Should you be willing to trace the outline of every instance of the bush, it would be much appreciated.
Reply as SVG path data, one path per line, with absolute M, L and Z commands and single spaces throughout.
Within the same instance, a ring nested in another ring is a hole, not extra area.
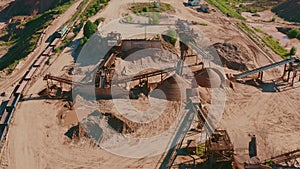
M 143 7 L 142 11 L 144 12 L 148 12 L 149 10 L 150 9 L 146 6 L 144 7 Z
M 288 37 L 291 38 L 299 38 L 300 34 L 300 29 L 294 28 L 292 29 L 288 32 Z
M 125 16 L 125 18 L 126 22 L 131 23 L 133 23 L 134 22 L 133 17 L 129 14 Z
M 87 37 L 82 38 L 79 42 L 80 46 L 82 46 L 88 41 Z
M 151 13 L 153 14 L 149 14 L 149 18 L 148 23 L 151 24 L 159 24 L 160 22 L 159 13 Z
M 58 47 L 57 47 L 54 49 L 54 53 L 58 53 L 62 50 Z
M 294 56 L 296 53 L 296 48 L 293 46 L 290 50 L 290 51 L 289 55 L 292 56 Z
M 82 46 L 84 45 L 84 40 L 82 38 L 79 42 L 79 45 Z
M 94 24 L 98 26 L 100 24 L 100 20 L 98 19 L 97 18 L 94 22 Z
M 169 38 L 169 42 L 174 45 L 175 45 L 175 44 L 177 40 L 177 34 L 176 30 L 172 29 L 171 29 L 167 31 L 167 34 Z
M 271 20 L 271 22 L 275 22 L 276 20 L 276 18 L 274 16 Z
M 83 23 L 79 23 L 81 24 L 77 24 L 73 30 L 73 31 L 76 36 L 81 29 L 83 25 Z

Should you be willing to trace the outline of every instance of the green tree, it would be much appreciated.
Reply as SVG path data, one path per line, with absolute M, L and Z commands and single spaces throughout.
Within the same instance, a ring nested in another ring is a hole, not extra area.
M 293 46 L 290 50 L 290 51 L 289 55 L 292 56 L 294 56 L 296 53 L 296 48 Z
M 174 45 L 175 45 L 175 44 L 177 40 L 177 34 L 176 30 L 172 29 L 171 29 L 167 31 L 167 35 L 169 38 L 169 42 Z
M 89 20 L 88 20 L 85 25 L 84 28 L 84 32 L 83 32 L 85 37 L 90 38 L 97 30 L 97 25 Z

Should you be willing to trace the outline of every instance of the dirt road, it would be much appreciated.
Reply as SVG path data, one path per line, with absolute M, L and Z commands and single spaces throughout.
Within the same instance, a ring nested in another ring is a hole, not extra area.
M 149 157 L 138 159 L 122 157 L 112 154 L 90 143 L 86 139 L 79 142 L 70 142 L 64 135 L 70 126 L 62 126 L 58 123 L 57 114 L 61 111 L 65 111 L 64 104 L 59 100 L 31 99 L 37 96 L 38 92 L 45 88 L 46 84 L 42 79 L 38 79 L 36 83 L 30 88 L 25 97 L 25 101 L 21 103 L 17 110 L 10 128 L 1 162 L 1 168 L 18 169 L 38 169 L 45 168 L 49 169 L 88 168 L 153 168 L 159 160 L 160 156 Z M 261 158 L 275 154 L 282 151 L 291 150 L 297 147 L 300 140 L 297 138 L 300 127 L 298 123 L 300 114 L 296 111 L 300 109 L 297 99 L 300 95 L 299 89 L 295 89 L 280 93 L 262 92 L 260 88 L 242 84 L 236 84 L 236 90 L 228 90 L 227 103 L 220 127 L 227 129 L 234 143 L 238 147 L 244 147 L 248 143 L 247 136 L 249 133 L 258 135 L 258 150 Z M 231 21 L 218 11 L 210 15 L 199 13 L 188 7 L 184 7 L 181 1 L 164 0 L 163 2 L 171 3 L 176 9 L 176 15 L 182 18 L 200 22 L 207 23 L 209 26 L 198 26 L 205 36 L 212 41 L 209 43 L 224 42 L 240 43 L 246 46 L 253 46 L 253 44 L 231 24 Z M 106 17 L 105 23 L 118 18 L 125 12 L 128 12 L 128 4 L 133 0 L 111 0 L 106 8 L 90 19 L 93 20 L 100 17 Z M 71 49 L 67 48 L 59 58 L 49 67 L 49 72 L 59 75 L 64 74 L 63 67 L 72 63 Z M 265 65 L 271 62 L 254 46 L 253 54 L 257 65 Z M 70 11 L 64 17 L 52 24 L 58 26 L 64 23 L 63 21 L 70 17 L 76 8 L 74 5 L 66 12 Z M 265 77 L 269 80 L 274 78 L 278 74 L 277 69 L 267 72 Z M 49 30 L 49 35 L 57 29 L 53 29 Z M 272 59 L 278 61 L 277 56 Z M 11 76 L 12 82 L 15 77 Z M 82 34 L 75 38 L 80 38 Z M 7 83 L 2 81 L 1 84 Z

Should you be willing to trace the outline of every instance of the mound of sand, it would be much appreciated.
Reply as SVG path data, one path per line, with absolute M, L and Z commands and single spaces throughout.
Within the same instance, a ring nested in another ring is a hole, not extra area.
M 222 79 L 223 79 L 215 69 L 209 68 L 205 68 L 195 73 L 195 79 L 197 84 L 202 87 L 209 88 L 218 88 L 222 86 Z

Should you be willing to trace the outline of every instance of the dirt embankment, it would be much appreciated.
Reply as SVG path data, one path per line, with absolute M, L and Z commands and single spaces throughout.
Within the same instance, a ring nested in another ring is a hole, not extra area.
M 242 71 L 251 69 L 255 68 L 255 66 L 253 62 L 253 57 L 248 53 L 251 53 L 247 48 L 243 46 L 238 44 L 226 43 L 215 43 L 213 46 L 217 52 L 223 65 L 229 68 L 229 69 L 238 70 Z

